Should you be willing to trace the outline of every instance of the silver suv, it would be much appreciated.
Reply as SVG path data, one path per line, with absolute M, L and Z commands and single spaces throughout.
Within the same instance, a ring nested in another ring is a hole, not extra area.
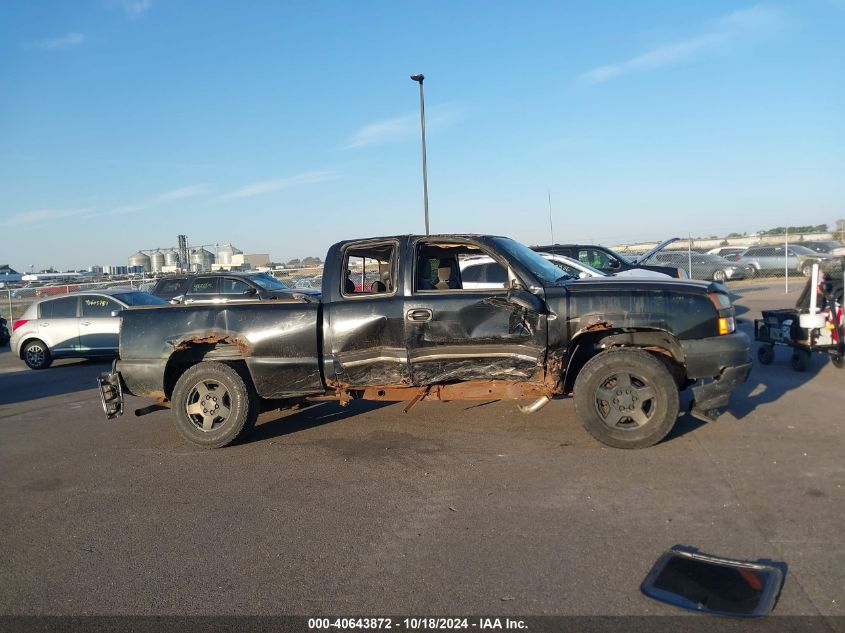
M 120 318 L 112 315 L 130 306 L 161 304 L 165 301 L 148 293 L 137 291 L 131 288 L 116 288 L 94 291 L 69 293 L 65 295 L 38 300 L 29 306 L 20 318 L 14 320 L 10 348 L 32 369 L 44 369 L 50 366 L 54 358 L 88 358 L 117 355 Z

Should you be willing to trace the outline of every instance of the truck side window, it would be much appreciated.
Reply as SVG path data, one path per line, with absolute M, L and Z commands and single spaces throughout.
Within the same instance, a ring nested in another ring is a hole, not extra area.
M 341 281 L 341 292 L 343 296 L 389 296 L 395 294 L 397 278 L 396 245 L 392 243 L 380 244 L 352 245 L 346 249 L 344 260 L 343 275 Z
M 478 246 L 468 243 L 447 243 L 441 242 L 433 243 L 419 242 L 416 248 L 414 279 L 414 291 L 439 291 L 460 290 L 464 288 L 460 262 L 479 256 L 488 255 Z M 507 288 L 508 270 L 495 262 L 495 264 L 478 264 L 466 267 L 467 271 L 477 270 L 477 272 L 468 272 L 467 283 L 501 283 L 503 288 Z
M 191 294 L 206 294 L 216 292 L 215 288 L 217 279 L 216 277 L 198 277 L 194 280 L 189 292 Z
M 222 290 L 222 294 L 233 294 L 242 295 L 252 288 L 248 284 L 241 280 L 227 277 L 223 279 Z
M 119 310 L 123 307 L 106 297 L 95 295 L 86 296 L 80 296 L 82 311 L 82 317 L 97 318 L 110 318 L 112 311 Z

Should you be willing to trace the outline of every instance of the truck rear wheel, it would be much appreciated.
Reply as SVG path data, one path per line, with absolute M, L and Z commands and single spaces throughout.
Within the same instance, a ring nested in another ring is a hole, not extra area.
M 574 387 L 576 415 L 589 433 L 603 443 L 616 448 L 644 448 L 654 445 L 664 438 L 674 426 L 679 410 L 679 395 L 676 383 L 666 366 L 647 352 L 636 349 L 618 349 L 605 351 L 591 358 L 579 372 Z
M 193 443 L 206 448 L 219 448 L 230 444 L 242 433 L 253 428 L 258 411 L 258 399 L 252 386 L 235 368 L 220 362 L 201 362 L 187 369 L 176 383 L 172 397 L 172 409 L 177 430 L 182 437 Z

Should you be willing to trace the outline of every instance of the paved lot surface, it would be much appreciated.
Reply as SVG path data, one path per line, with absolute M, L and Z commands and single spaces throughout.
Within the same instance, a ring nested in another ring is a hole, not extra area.
M 769 368 L 755 364 L 750 380 L 719 422 L 703 425 L 683 415 L 671 437 L 655 448 L 631 452 L 604 448 L 576 423 L 572 401 L 559 401 L 528 417 L 511 404 L 424 403 L 405 416 L 399 406 L 323 404 L 297 413 L 266 413 L 250 441 L 217 452 L 195 449 L 179 440 L 165 411 L 135 419 L 130 411 L 146 402 L 129 398 L 129 414 L 114 422 L 104 421 L 93 378 L 109 364 L 66 361 L 42 373 L 28 370 L 5 347 L 0 358 L 0 614 L 522 614 L 668 614 L 676 611 L 640 596 L 638 586 L 660 552 L 678 543 L 725 556 L 786 562 L 789 571 L 776 613 L 845 615 L 845 394 L 845 373 L 818 355 L 805 375 L 791 371 L 785 351 Z M 752 319 L 761 308 L 790 306 L 798 292 L 784 296 L 781 284 L 738 288 L 741 318 Z

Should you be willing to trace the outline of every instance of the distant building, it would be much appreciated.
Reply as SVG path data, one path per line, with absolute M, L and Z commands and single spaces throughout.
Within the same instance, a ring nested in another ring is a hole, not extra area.
M 9 264 L 0 264 L 0 275 L 16 275 L 21 274 L 16 271 L 10 268 Z
M 216 263 L 211 265 L 211 270 L 252 270 L 261 268 L 268 269 L 270 262 L 269 254 L 246 254 L 238 252 L 232 253 L 227 258 L 229 261 L 225 263 Z

